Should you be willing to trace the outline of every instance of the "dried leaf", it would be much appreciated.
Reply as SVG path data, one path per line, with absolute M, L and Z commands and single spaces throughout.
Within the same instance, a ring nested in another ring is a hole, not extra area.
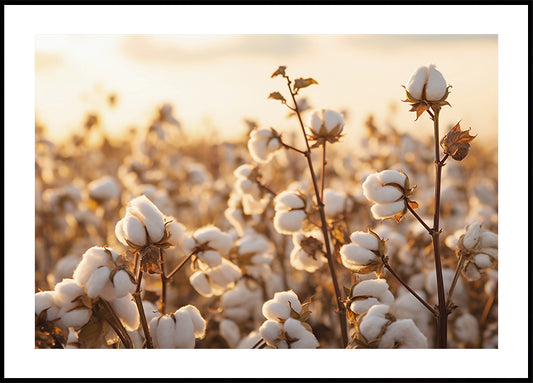
M 78 338 L 80 345 L 84 348 L 95 348 L 102 344 L 104 340 L 103 337 L 103 321 L 95 315 L 92 315 L 88 322 L 81 328 L 78 334 Z
M 271 75 L 271 78 L 278 76 L 278 75 L 285 76 L 285 74 L 286 66 L 279 66 L 277 70 Z
M 301 78 L 299 78 L 294 81 L 294 89 L 297 91 L 302 88 L 308 87 L 309 86 L 313 84 L 318 84 L 318 82 L 312 78 L 305 78 L 307 79 Z
M 469 142 L 471 142 L 477 136 L 471 136 L 469 133 L 470 129 L 461 132 L 460 125 L 459 121 L 441 140 L 440 144 L 446 154 L 450 155 L 455 160 L 459 161 L 465 158 L 468 153 L 470 146 Z
M 284 105 L 286 102 L 286 100 L 281 93 L 277 92 L 271 92 L 267 98 L 268 99 L 272 99 L 281 101 Z
M 407 202 L 410 207 L 414 210 L 418 209 L 419 208 L 419 204 L 415 201 L 409 201 Z

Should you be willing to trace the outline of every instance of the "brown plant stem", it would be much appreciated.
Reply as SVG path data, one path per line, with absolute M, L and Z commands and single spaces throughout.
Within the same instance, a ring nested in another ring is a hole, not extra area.
M 187 255 L 170 273 L 169 275 L 165 277 L 166 280 L 170 280 L 187 262 L 191 257 L 197 253 L 197 251 L 193 251 Z
M 447 348 L 447 324 L 448 310 L 446 306 L 446 299 L 443 280 L 441 257 L 440 256 L 440 246 L 439 242 L 440 234 L 439 224 L 440 210 L 441 173 L 443 164 L 440 160 L 439 139 L 439 122 L 440 107 L 434 108 L 434 119 L 433 117 L 434 127 L 435 167 L 435 184 L 434 213 L 433 226 L 431 234 L 433 243 L 435 263 L 435 268 L 437 284 L 438 312 L 437 320 L 438 348 Z
M 100 297 L 95 308 L 97 309 L 93 311 L 99 318 L 106 321 L 112 328 L 117 335 L 118 335 L 125 347 L 130 349 L 133 348 L 133 343 L 130 337 L 116 313 L 108 302 Z M 100 304 L 105 307 L 106 311 L 111 315 L 111 319 L 102 313 L 98 307 Z
M 165 273 L 164 253 L 163 252 L 161 248 L 159 248 L 159 254 L 161 273 L 160 275 L 161 279 L 161 300 L 159 310 L 164 316 L 166 308 L 167 284 L 167 279 Z
M 384 266 L 402 285 L 418 300 L 432 313 L 432 315 L 436 317 L 438 314 L 436 310 L 432 307 L 421 297 L 395 272 L 386 260 L 384 260 Z
M 481 327 L 483 328 L 484 326 L 493 304 L 495 300 L 496 294 L 492 293 L 489 297 L 487 301 L 482 314 L 479 322 Z
M 321 181 L 321 198 L 323 201 L 324 196 L 325 176 L 325 170 L 327 161 L 326 160 L 326 142 L 325 140 L 322 146 L 322 162 Z
M 252 349 L 254 349 L 258 348 L 259 345 L 263 342 L 265 342 L 263 338 L 261 338 L 250 348 Z
M 451 301 L 454 290 L 461 272 L 462 272 L 463 266 L 465 261 L 465 257 L 461 256 L 458 263 L 455 271 L 453 280 L 450 287 L 447 295 L 447 299 L 448 303 L 447 302 L 448 309 L 450 309 Z
M 153 344 L 145 314 L 144 309 L 141 298 L 141 285 L 143 272 L 140 266 L 137 277 L 137 282 L 136 289 L 135 293 L 132 294 L 136 303 L 140 318 L 142 326 L 146 341 L 146 347 L 150 349 L 153 348 Z
M 284 76 L 287 80 L 287 84 L 295 107 L 294 108 L 304 137 L 307 150 L 303 154 L 305 155 L 310 173 L 316 198 L 321 220 L 321 226 L 326 248 L 326 255 L 337 302 L 337 313 L 339 321 L 341 333 L 341 340 L 342 348 L 346 348 L 348 343 L 347 322 L 345 313 L 346 309 L 342 301 L 342 297 L 335 269 L 328 232 L 328 228 L 324 208 L 324 204 L 322 200 L 317 182 L 316 175 L 313 166 L 311 155 L 311 150 L 295 97 L 295 94 L 291 88 L 291 81 L 288 76 Z
M 290 150 L 292 150 L 304 155 L 306 154 L 306 152 L 299 149 L 286 143 L 282 141 L 281 142 L 282 146 Z
M 407 202 L 406 204 L 407 208 L 413 215 L 422 225 L 428 232 L 431 236 L 433 230 L 428 226 L 416 212 Z

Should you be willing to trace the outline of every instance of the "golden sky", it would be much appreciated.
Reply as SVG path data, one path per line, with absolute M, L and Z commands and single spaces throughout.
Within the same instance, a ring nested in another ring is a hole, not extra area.
M 285 83 L 279 78 L 271 79 L 270 74 L 280 65 L 286 65 L 290 77 L 312 77 L 320 83 L 301 91 L 313 107 L 327 107 L 347 111 L 346 140 L 356 139 L 368 114 L 374 112 L 377 123 L 393 122 L 400 130 L 417 129 L 424 134 L 432 132 L 429 121 L 421 119 L 417 123 L 407 104 L 400 102 L 404 97 L 403 85 L 416 67 L 429 62 L 435 63 L 452 87 L 448 100 L 452 106 L 441 113 L 441 125 L 444 129 L 460 120 L 462 128 L 470 128 L 482 140 L 497 143 L 498 100 L 498 35 L 257 35 L 37 35 L 36 40 L 36 115 L 53 138 L 59 138 L 82 123 L 86 111 L 100 111 L 104 127 L 112 134 L 120 134 L 128 126 L 144 127 L 148 125 L 157 106 L 165 102 L 171 103 L 186 133 L 194 135 L 217 132 L 222 139 L 231 139 L 245 131 L 244 118 L 255 119 L 262 127 L 273 126 L 283 132 L 295 124 L 286 119 L 287 109 L 266 98 L 271 91 L 285 92 Z M 112 110 L 105 107 L 105 97 L 110 91 L 118 94 L 118 106 Z

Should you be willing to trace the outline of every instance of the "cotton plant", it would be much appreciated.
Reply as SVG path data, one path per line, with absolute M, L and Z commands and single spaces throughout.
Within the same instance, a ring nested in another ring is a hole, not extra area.
M 267 319 L 261 326 L 259 331 L 264 342 L 271 347 L 284 349 L 289 348 L 316 348 L 320 345 L 306 321 L 310 312 L 307 311 L 307 305 L 302 305 L 297 296 L 291 289 L 290 291 L 277 292 L 272 299 L 264 303 L 262 310 L 263 314 Z
M 194 273 L 190 275 L 189 279 L 192 286 L 198 293 L 206 297 L 221 295 L 224 291 L 234 286 L 234 283 L 243 276 L 241 269 L 226 257 L 233 246 L 233 241 L 229 234 L 223 232 L 218 228 L 214 226 L 208 226 L 197 230 L 185 239 L 184 248 L 185 252 L 194 257 L 193 263 Z

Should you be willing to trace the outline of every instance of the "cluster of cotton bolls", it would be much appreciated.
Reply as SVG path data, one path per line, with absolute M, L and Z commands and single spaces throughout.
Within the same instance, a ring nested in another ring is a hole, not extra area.
M 140 299 L 154 348 L 211 347 L 213 339 L 225 339 L 224 348 L 312 348 L 337 346 L 339 338 L 332 281 L 326 257 L 326 241 L 299 131 L 262 128 L 251 122 L 245 135 L 234 142 L 217 143 L 209 139 L 195 141 L 186 136 L 171 104 L 159 105 L 145 131 L 134 127 L 127 136 L 111 139 L 97 118 L 62 144 L 49 142 L 44 130 L 36 130 L 36 318 L 59 328 L 64 336 L 59 342 L 65 347 L 128 347 L 128 336 L 136 349 L 148 344 L 135 298 Z M 365 135 L 356 151 L 345 126 L 347 115 L 328 108 L 311 110 L 301 97 L 297 101 L 312 149 L 318 184 L 326 178 L 321 193 L 333 263 L 351 320 L 352 347 L 434 347 L 435 329 L 432 313 L 383 267 L 386 261 L 410 287 L 433 307 L 438 303 L 431 236 L 407 210 L 415 207 L 421 219 L 431 227 L 434 192 L 433 144 L 413 130 L 400 131 L 390 119 L 367 118 Z M 449 160 L 442 170 L 441 215 L 444 289 L 455 283 L 449 326 L 449 347 L 497 347 L 497 226 L 498 221 L 497 168 L 493 155 L 473 144 L 469 156 L 460 163 Z M 444 103 L 449 88 L 435 66 L 426 65 L 416 69 L 407 84 L 412 102 L 419 105 Z M 120 337 L 98 317 L 101 301 L 107 302 L 125 330 Z M 103 324 L 103 341 L 87 342 L 87 334 L 93 323 Z M 321 144 L 327 145 L 327 166 L 319 167 Z M 167 274 L 183 260 L 186 265 L 166 281 L 162 264 Z M 296 297 L 312 297 L 312 314 Z M 463 259 L 463 274 L 454 282 L 455 266 Z M 145 272 L 139 285 L 137 279 L 138 267 Z M 287 116 L 298 126 L 294 110 Z M 163 293 L 166 297 L 166 309 L 161 305 Z

